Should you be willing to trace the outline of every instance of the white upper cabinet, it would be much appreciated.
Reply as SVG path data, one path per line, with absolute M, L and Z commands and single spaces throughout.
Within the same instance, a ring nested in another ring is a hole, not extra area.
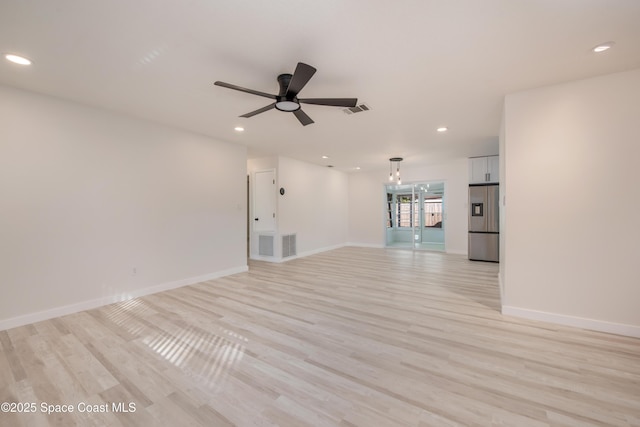
M 488 170 L 488 182 L 497 183 L 499 182 L 499 156 L 487 156 Z
M 499 180 L 499 156 L 488 156 L 486 157 L 477 157 L 469 159 L 469 176 L 471 184 L 484 183 L 497 183 Z

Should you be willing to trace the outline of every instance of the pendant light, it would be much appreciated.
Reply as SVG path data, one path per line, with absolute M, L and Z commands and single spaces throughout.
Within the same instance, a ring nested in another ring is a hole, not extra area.
M 397 184 L 399 185 L 401 184 L 400 167 L 399 168 L 400 162 L 404 159 L 400 157 L 394 157 L 389 159 L 390 163 L 390 171 L 389 180 L 393 182 L 393 173 L 392 171 L 393 167 L 393 163 L 396 163 L 396 174 Z

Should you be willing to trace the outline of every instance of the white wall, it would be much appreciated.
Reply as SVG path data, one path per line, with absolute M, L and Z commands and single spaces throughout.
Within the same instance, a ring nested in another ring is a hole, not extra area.
M 348 228 L 348 240 L 350 244 L 369 246 L 384 247 L 386 238 L 385 215 L 385 209 L 384 205 L 386 198 L 384 187 L 386 177 L 378 173 L 355 172 L 350 174 L 348 179 L 349 197 Z
M 0 86 L 0 281 L 2 288 L 0 303 L 0 330 L 9 327 L 219 275 L 246 270 L 246 148 L 197 135 L 36 94 Z
M 638 262 L 640 251 L 640 69 L 506 96 L 504 145 L 507 213 L 506 219 L 503 312 L 640 337 L 640 284 Z
M 278 156 L 272 156 L 270 157 L 256 158 L 247 160 L 247 169 L 249 173 L 254 173 L 257 171 L 269 170 L 273 169 L 277 169 L 278 165 Z
M 349 195 L 348 190 L 348 177 L 345 173 L 328 168 L 299 161 L 284 157 L 279 157 L 278 176 L 278 188 L 283 187 L 286 191 L 284 196 L 278 195 L 279 229 L 281 234 L 297 233 L 298 254 L 312 253 L 344 245 L 347 241 Z
M 444 207 L 445 213 L 444 225 L 445 243 L 446 251 L 450 253 L 467 254 L 467 246 L 468 222 L 467 216 L 468 194 L 468 158 L 454 160 L 450 163 L 438 165 L 416 166 L 410 164 L 410 159 L 405 160 L 401 165 L 402 183 L 440 181 L 445 183 Z M 384 204 L 385 198 L 384 187 L 387 183 L 388 173 L 384 172 L 355 173 L 349 174 L 349 243 L 354 244 L 377 246 L 381 247 L 385 245 L 385 217 Z

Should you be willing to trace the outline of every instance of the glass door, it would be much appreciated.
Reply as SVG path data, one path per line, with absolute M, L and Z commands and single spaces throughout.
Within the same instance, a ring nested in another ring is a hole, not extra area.
M 386 246 L 390 247 L 409 248 L 413 248 L 415 214 L 414 211 L 414 196 L 413 185 L 400 185 L 390 184 L 386 186 L 386 202 L 385 206 L 386 212 Z
M 444 251 L 445 247 L 444 242 L 444 183 L 438 182 L 433 183 L 421 183 L 416 185 L 416 197 L 419 208 L 419 232 L 415 232 L 415 244 L 416 248 L 423 249 Z
M 386 215 L 386 246 L 391 247 L 422 249 L 444 251 L 444 229 L 443 225 L 444 211 L 444 183 L 440 182 L 421 183 L 402 185 L 387 185 L 385 205 Z

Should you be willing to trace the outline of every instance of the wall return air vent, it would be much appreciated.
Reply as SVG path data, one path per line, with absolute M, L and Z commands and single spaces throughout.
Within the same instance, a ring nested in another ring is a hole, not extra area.
M 262 256 L 274 256 L 274 236 L 270 235 L 259 235 L 259 243 L 258 254 Z
M 292 234 L 288 235 L 282 235 L 282 257 L 284 258 L 294 256 L 297 254 L 296 234 Z

